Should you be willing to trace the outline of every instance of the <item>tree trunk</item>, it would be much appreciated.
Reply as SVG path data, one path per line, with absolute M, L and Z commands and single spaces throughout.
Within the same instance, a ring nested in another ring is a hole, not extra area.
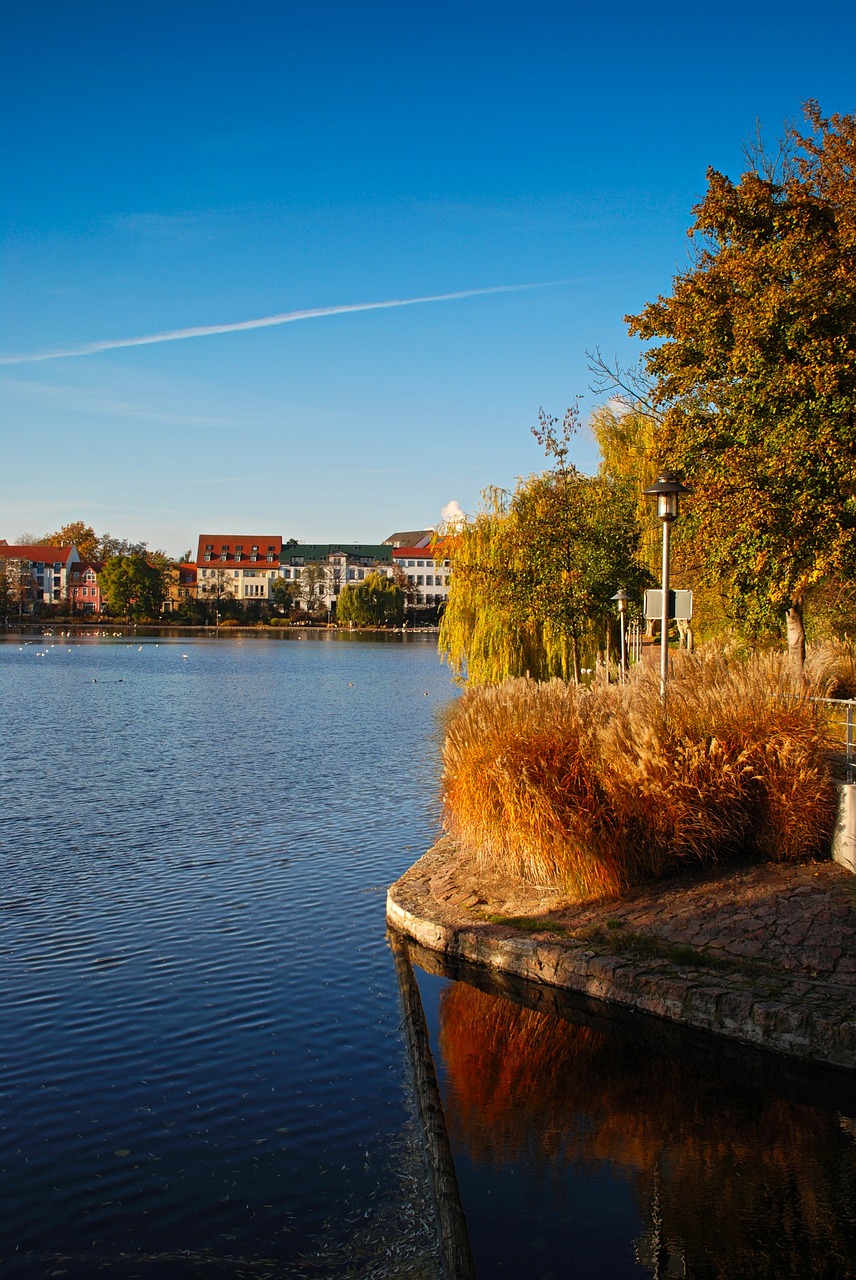
M 801 677 L 805 661 L 806 649 L 806 641 L 803 620 L 803 600 L 793 600 L 787 612 L 787 631 L 789 656 L 792 673 L 796 679 Z

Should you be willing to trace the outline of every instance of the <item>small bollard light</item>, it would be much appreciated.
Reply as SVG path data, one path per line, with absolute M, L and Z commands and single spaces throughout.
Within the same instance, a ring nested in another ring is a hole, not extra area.
M 610 599 L 617 604 L 619 616 L 620 646 L 620 682 L 624 683 L 626 675 L 626 638 L 625 631 L 627 606 L 629 598 L 624 587 L 620 587 Z
M 673 473 L 662 473 L 655 484 L 642 491 L 645 496 L 657 497 L 657 514 L 663 525 L 662 574 L 661 665 L 660 690 L 662 699 L 665 700 L 668 674 L 669 585 L 670 526 L 673 520 L 677 519 L 679 512 L 679 498 L 683 495 L 687 495 L 693 491 L 683 485 Z

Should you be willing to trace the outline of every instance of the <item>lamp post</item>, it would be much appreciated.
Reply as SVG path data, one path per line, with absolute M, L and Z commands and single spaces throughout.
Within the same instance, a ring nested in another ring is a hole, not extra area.
M 624 587 L 620 588 L 611 598 L 617 605 L 619 616 L 620 642 L 620 682 L 624 684 L 626 672 L 625 623 L 626 610 L 629 597 Z
M 660 681 L 661 698 L 665 699 L 668 674 L 669 585 L 670 525 L 678 516 L 680 496 L 688 494 L 692 491 L 686 487 L 671 473 L 663 473 L 655 484 L 642 491 L 645 495 L 657 498 L 657 514 L 663 525 L 662 564 L 661 676 Z

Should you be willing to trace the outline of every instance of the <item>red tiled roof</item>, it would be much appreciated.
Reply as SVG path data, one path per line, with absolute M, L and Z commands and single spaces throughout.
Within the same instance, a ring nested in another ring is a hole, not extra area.
M 226 535 L 204 534 L 199 536 L 196 564 L 238 564 L 245 565 L 265 563 L 270 549 L 274 558 L 274 563 L 279 563 L 283 540 L 280 535 Z M 241 546 L 241 559 L 235 560 L 235 549 Z M 254 562 L 250 557 L 254 546 L 258 548 Z M 227 558 L 224 562 L 220 557 L 225 547 Z M 206 560 L 206 549 L 209 545 L 212 548 Z
M 394 561 L 403 559 L 418 558 L 428 560 L 442 560 L 446 558 L 445 550 L 446 542 L 440 541 L 433 552 L 430 546 L 417 548 L 413 547 L 394 547 L 392 553 Z
M 45 545 L 13 545 L 0 543 L 0 557 L 4 558 L 28 560 L 34 562 L 56 563 L 55 562 L 66 564 L 72 550 L 71 546 L 60 547 Z

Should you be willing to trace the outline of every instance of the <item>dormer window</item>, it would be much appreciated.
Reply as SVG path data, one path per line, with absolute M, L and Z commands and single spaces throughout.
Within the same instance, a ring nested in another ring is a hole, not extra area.
M 236 544 L 235 551 L 235 559 L 239 560 L 243 558 L 243 544 Z

